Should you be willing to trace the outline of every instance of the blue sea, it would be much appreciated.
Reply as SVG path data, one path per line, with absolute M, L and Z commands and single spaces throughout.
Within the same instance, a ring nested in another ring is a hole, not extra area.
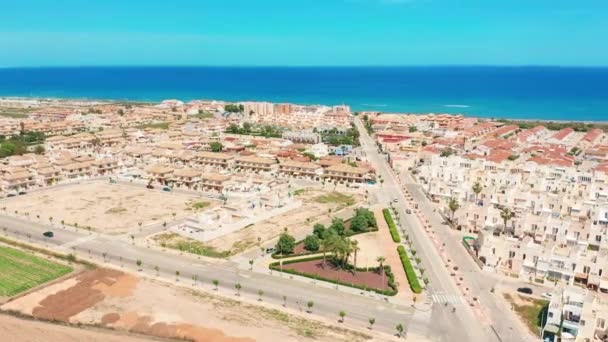
M 390 112 L 427 113 L 460 113 L 471 116 L 524 119 L 608 121 L 608 68 L 530 67 L 447 67 L 103 67 L 61 68 L 0 68 L 0 97 L 40 97 L 159 101 L 165 99 L 178 99 L 186 101 L 194 99 L 215 99 L 231 101 L 251 100 L 311 104 L 349 104 L 354 111 L 368 110 Z

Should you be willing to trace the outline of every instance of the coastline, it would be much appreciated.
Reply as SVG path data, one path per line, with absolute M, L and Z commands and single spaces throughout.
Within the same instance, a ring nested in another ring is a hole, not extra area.
M 461 113 L 442 113 L 420 112 L 396 112 L 376 110 L 366 110 L 369 112 L 377 112 L 383 114 L 418 115 L 437 114 L 462 115 L 469 118 L 476 118 L 483 121 L 506 121 L 510 124 L 525 123 L 535 123 L 533 122 L 544 123 L 567 124 L 569 123 L 591 125 L 606 125 L 608 130 L 608 117 L 605 121 L 599 120 L 574 120 L 552 119 L 520 118 L 513 118 L 506 116 L 497 116 L 491 117 L 479 116 L 471 114 Z M 89 98 L 85 97 L 51 97 L 33 96 L 29 97 L 23 96 L 0 96 L 0 101 L 4 101 L 8 100 L 15 101 L 30 101 L 34 100 L 45 101 L 70 102 L 90 102 L 94 104 L 130 104 L 135 105 L 139 104 L 148 105 L 153 105 L 160 104 L 161 101 L 150 100 L 120 99 Z M 264 101 L 253 99 L 244 99 L 237 101 L 232 101 L 220 99 L 199 99 L 205 101 L 233 102 L 246 101 Z M 306 105 L 328 105 L 324 104 L 303 103 Z M 355 113 L 364 111 L 352 111 Z M 166 100 L 172 99 L 168 97 Z

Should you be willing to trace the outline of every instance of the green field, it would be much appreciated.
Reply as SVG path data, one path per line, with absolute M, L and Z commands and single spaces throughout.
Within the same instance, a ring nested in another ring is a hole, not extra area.
M 0 246 L 0 296 L 6 297 L 15 295 L 22 292 L 72 272 L 72 268 L 67 266 L 51 262 L 28 253 L 8 247 Z

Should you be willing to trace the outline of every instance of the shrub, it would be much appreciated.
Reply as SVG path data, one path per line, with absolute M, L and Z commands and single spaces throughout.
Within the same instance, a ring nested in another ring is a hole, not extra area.
M 412 265 L 403 246 L 398 246 L 397 249 L 407 278 L 410 286 L 413 292 L 418 294 L 422 292 L 422 288 L 419 282 Z
M 319 239 L 316 235 L 308 235 L 304 240 L 303 245 L 304 243 L 304 247 L 306 250 L 311 252 L 318 251 L 320 246 Z
M 384 210 L 383 208 L 383 214 L 386 221 L 388 225 L 391 236 L 394 242 L 399 243 L 401 242 L 396 226 L 393 220 L 389 210 L 385 208 Z

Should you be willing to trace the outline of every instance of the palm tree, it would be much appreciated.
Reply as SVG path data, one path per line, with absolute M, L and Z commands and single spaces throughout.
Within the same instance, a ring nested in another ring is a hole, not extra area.
M 448 207 L 451 212 L 451 219 L 453 222 L 455 213 L 460 207 L 460 204 L 459 204 L 457 199 L 453 197 L 449 199 L 448 203 Z
M 198 275 L 194 274 L 192 277 L 193 283 L 193 285 L 196 285 L 198 279 Z
M 340 320 L 343 324 L 344 323 L 346 314 L 344 310 L 340 310 L 339 314 L 340 318 Z
M 368 320 L 369 324 L 369 329 L 371 330 L 372 328 L 375 323 L 375 318 L 371 317 L 373 318 L 369 318 Z
M 213 283 L 215 287 L 215 291 L 216 291 L 218 290 L 219 280 L 213 280 L 212 283 Z
M 176 279 L 176 281 L 179 281 L 179 277 L 180 273 L 179 271 L 175 271 Z
M 134 246 L 134 242 L 135 236 L 134 235 L 130 235 L 131 241 L 132 239 L 132 243 Z
M 154 266 L 154 268 L 156 272 L 156 276 L 160 275 L 159 274 L 159 266 Z
M 508 221 L 512 219 L 515 215 L 509 208 L 505 207 L 504 207 L 501 211 L 500 215 L 503 220 L 504 227 L 505 231 L 507 227 Z
M 262 290 L 258 290 L 258 301 L 262 301 L 262 296 L 264 295 L 264 291 Z
M 379 272 L 381 272 L 382 278 L 382 284 L 384 284 L 384 273 L 385 275 L 383 264 L 386 260 L 386 258 L 382 256 L 380 256 L 376 259 L 379 264 Z
M 312 300 L 307 302 L 308 312 L 311 313 L 312 313 L 312 309 L 314 305 L 314 303 Z
M 234 286 L 237 291 L 237 296 L 240 296 L 240 291 L 242 287 L 240 283 L 236 283 Z
M 105 263 L 106 259 L 107 253 L 105 252 L 102 253 L 103 260 Z
M 141 271 L 141 267 L 143 263 L 142 262 L 142 261 L 138 259 L 136 262 L 136 264 L 138 267 L 138 271 Z
M 483 188 L 479 182 L 475 182 L 472 187 L 472 190 L 475 194 L 475 201 L 477 202 L 479 194 L 480 194 L 483 189 Z
M 283 307 L 286 307 L 287 296 L 283 295 L 282 297 L 283 301 Z
M 250 268 L 251 271 L 253 268 L 254 260 L 249 260 Z
M 352 240 L 351 243 L 351 249 L 354 254 L 354 268 L 353 270 L 355 274 L 357 270 L 357 254 L 360 249 L 358 246 L 358 241 L 356 240 Z

